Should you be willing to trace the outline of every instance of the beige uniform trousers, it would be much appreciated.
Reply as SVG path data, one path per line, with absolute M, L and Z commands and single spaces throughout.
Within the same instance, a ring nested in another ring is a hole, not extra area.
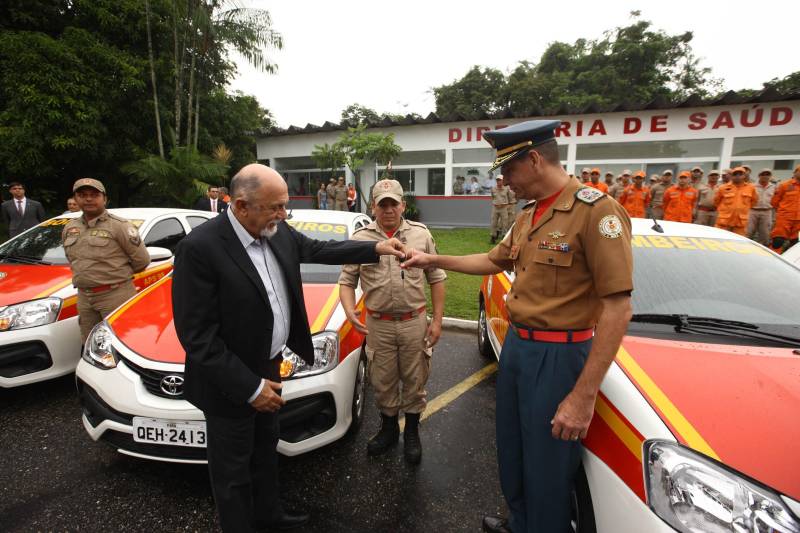
M 663 220 L 663 218 L 664 212 L 663 207 L 652 207 L 651 210 L 651 214 L 652 218 L 654 218 L 658 220 Z
M 763 245 L 768 246 L 770 242 L 770 235 L 773 223 L 773 209 L 759 209 L 751 208 L 749 215 L 747 234 L 749 238 Z
M 115 288 L 101 293 L 88 293 L 83 290 L 78 290 L 77 308 L 78 312 L 78 320 L 80 328 L 82 341 L 86 340 L 93 327 L 108 316 L 113 311 L 123 303 L 132 297 L 136 294 L 136 289 L 132 281 L 127 281 Z
M 401 410 L 405 413 L 422 413 L 426 406 L 426 392 L 425 388 L 430 372 L 432 349 L 426 348 L 425 337 L 427 329 L 427 315 L 423 311 L 414 318 L 403 321 L 376 320 L 367 313 L 366 323 L 369 333 L 367 337 L 367 355 L 369 362 L 369 376 L 379 410 L 387 416 L 396 416 Z
M 516 202 L 512 206 L 507 206 L 506 211 L 506 224 L 503 231 L 503 236 L 513 224 L 515 220 L 516 216 Z
M 717 217 L 717 211 L 706 211 L 698 209 L 697 213 L 697 217 L 695 223 L 701 225 L 713 227 L 715 225 Z
M 335 210 L 340 211 L 348 211 L 347 203 L 346 200 L 336 200 L 335 203 Z
M 492 206 L 491 223 L 491 236 L 502 236 L 507 228 L 507 210 L 505 206 Z

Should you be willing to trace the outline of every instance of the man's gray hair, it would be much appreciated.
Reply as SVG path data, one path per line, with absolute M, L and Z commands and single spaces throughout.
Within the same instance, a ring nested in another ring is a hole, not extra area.
M 230 194 L 232 202 L 237 199 L 250 200 L 261 184 L 259 177 L 256 173 L 252 173 L 243 174 L 241 170 L 232 179 L 230 183 Z

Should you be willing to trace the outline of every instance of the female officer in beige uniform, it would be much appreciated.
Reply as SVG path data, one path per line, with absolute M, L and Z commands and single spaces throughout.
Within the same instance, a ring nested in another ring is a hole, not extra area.
M 401 270 L 399 262 L 394 258 L 385 257 L 375 264 L 345 265 L 339 279 L 341 300 L 347 317 L 358 331 L 366 334 L 371 381 L 382 420 L 380 430 L 368 443 L 368 454 L 373 455 L 384 453 L 399 440 L 398 413 L 405 412 L 404 453 L 406 460 L 413 464 L 419 464 L 422 450 L 418 430 L 419 419 L 426 406 L 425 386 L 429 377 L 432 348 L 439 339 L 443 313 L 446 274 L 438 268 Z M 394 180 L 381 180 L 372 188 L 373 210 L 376 220 L 354 233 L 353 240 L 381 241 L 394 236 L 406 246 L 435 254 L 435 243 L 425 225 L 402 218 L 405 206 L 401 184 Z M 366 321 L 362 325 L 355 307 L 355 289 L 360 279 L 364 293 Z M 426 281 L 430 285 L 433 310 L 431 324 L 427 322 L 425 288 Z

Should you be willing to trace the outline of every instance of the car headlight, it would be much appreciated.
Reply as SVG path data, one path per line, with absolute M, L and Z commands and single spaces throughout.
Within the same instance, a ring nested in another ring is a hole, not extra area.
M 12 305 L 5 307 L 0 310 L 0 331 L 4 331 L 22 329 L 39 326 L 55 322 L 61 309 L 62 301 L 60 298 L 50 297 Z
M 305 361 L 296 354 L 287 348 L 283 351 L 283 359 L 280 370 L 282 379 L 289 379 L 320 374 L 328 371 L 336 367 L 339 361 L 339 341 L 337 332 L 324 331 L 312 336 L 315 361 L 313 366 L 309 366 Z
M 744 533 L 800 533 L 800 524 L 776 493 L 752 481 L 709 458 L 674 442 L 651 440 L 644 444 L 644 468 L 648 505 L 662 519 L 678 531 L 689 533 L 719 533 L 723 532 Z
M 116 367 L 119 358 L 116 350 L 113 346 L 113 342 L 115 337 L 110 327 L 106 323 L 101 323 L 93 328 L 86 341 L 82 354 L 82 358 L 87 362 L 101 369 L 110 369 Z

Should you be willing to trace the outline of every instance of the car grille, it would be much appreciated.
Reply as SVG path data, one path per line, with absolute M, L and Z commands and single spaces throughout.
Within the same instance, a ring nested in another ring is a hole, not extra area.
M 120 357 L 126 366 L 140 377 L 143 384 L 147 391 L 156 396 L 172 399 L 184 399 L 183 391 L 176 395 L 168 394 L 162 390 L 161 385 L 162 379 L 167 376 L 171 375 L 183 377 L 183 373 L 179 372 L 169 372 L 156 370 L 145 368 L 135 364 L 126 358 Z

